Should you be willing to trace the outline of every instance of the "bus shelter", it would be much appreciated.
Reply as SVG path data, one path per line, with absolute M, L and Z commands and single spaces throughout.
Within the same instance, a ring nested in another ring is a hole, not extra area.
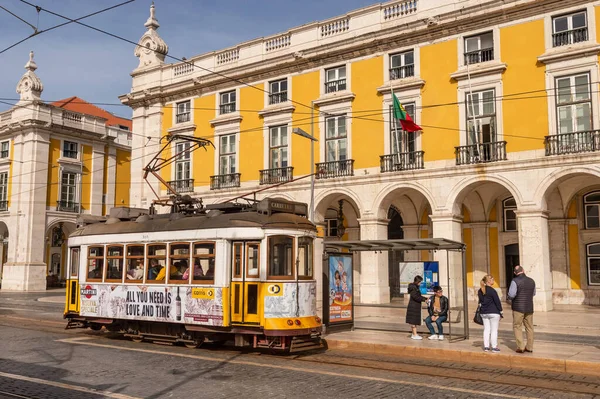
M 466 247 L 464 243 L 442 238 L 420 239 L 359 240 L 353 241 L 324 241 L 323 288 L 323 311 L 325 327 L 331 331 L 339 329 L 369 328 L 410 332 L 410 327 L 404 323 L 405 307 L 386 308 L 385 304 L 369 305 L 367 313 L 379 313 L 373 317 L 382 318 L 386 316 L 393 318 L 396 324 L 383 324 L 366 327 L 361 326 L 355 318 L 356 304 L 354 300 L 356 289 L 350 278 L 354 275 L 353 254 L 368 251 L 384 252 L 395 251 L 426 251 L 441 252 L 446 255 L 437 256 L 438 262 L 406 262 L 413 264 L 414 270 L 419 270 L 419 264 L 424 264 L 425 280 L 420 289 L 423 295 L 432 295 L 431 284 L 437 284 L 443 287 L 445 296 L 449 298 L 449 312 L 447 321 L 444 325 L 444 334 L 451 341 L 469 339 L 469 325 L 467 293 L 465 251 Z M 424 307 L 421 311 L 424 319 L 428 314 Z M 364 304 L 360 304 L 361 310 Z

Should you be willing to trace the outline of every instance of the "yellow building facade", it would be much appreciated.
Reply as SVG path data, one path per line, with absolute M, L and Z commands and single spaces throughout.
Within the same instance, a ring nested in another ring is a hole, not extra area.
M 2 242 L 0 249 L 0 280 L 2 290 L 28 291 L 45 289 L 49 286 L 59 286 L 66 277 L 67 236 L 81 223 L 105 217 L 112 206 L 128 206 L 130 197 L 131 121 L 117 117 L 76 97 L 49 104 L 42 102 L 43 84 L 34 72 L 37 68 L 32 52 L 25 67 L 26 71 L 16 87 L 21 100 L 7 111 L 0 113 L 0 235 Z
M 202 197 L 205 203 L 218 202 L 280 183 L 284 184 L 255 194 L 259 198 L 271 196 L 310 203 L 325 240 L 443 237 L 466 243 L 466 277 L 472 299 L 484 274 L 495 276 L 498 290 L 505 295 L 515 265 L 521 264 L 537 284 L 536 308 L 549 311 L 555 303 L 600 304 L 600 149 L 598 93 L 600 41 L 596 23 L 600 15 L 599 1 L 478 1 L 406 0 L 377 4 L 327 20 L 292 28 L 285 33 L 251 41 L 172 64 L 164 63 L 168 48 L 158 34 L 154 7 L 136 53 L 141 63 L 133 73 L 133 88 L 121 100 L 133 108 L 133 129 L 157 140 L 168 135 L 190 135 L 211 140 L 215 147 L 189 153 L 184 140 L 172 147 L 171 154 L 181 154 L 174 164 L 161 170 L 161 176 L 182 194 Z M 438 260 L 441 266 L 461 267 L 459 259 L 421 250 L 410 253 L 364 253 L 355 256 L 354 292 L 359 304 L 388 303 L 400 294 L 400 262 Z M 145 207 L 153 200 L 151 187 L 143 186 L 141 170 L 158 149 L 134 140 L 131 205 Z M 404 132 L 391 114 L 394 94 L 422 131 Z M 164 197 L 168 191 L 155 180 L 149 182 Z M 311 164 L 311 147 L 314 143 L 314 160 Z

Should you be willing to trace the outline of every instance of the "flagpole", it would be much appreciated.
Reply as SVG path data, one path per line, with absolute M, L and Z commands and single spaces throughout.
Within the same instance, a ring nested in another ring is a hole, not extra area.
M 397 155 L 396 153 L 397 160 L 397 164 L 400 165 L 401 163 L 400 155 L 402 152 L 400 147 L 401 143 L 399 143 L 398 136 L 398 121 L 396 121 L 394 116 L 393 115 L 394 123 L 393 122 L 394 130 L 394 139 L 396 142 Z M 391 78 L 390 81 L 390 85 L 392 104 L 392 109 L 394 106 L 394 93 Z

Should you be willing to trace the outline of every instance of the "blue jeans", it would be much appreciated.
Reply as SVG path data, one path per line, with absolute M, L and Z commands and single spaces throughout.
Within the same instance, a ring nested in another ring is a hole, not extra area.
M 438 332 L 439 335 L 443 335 L 443 328 L 442 323 L 446 321 L 447 320 L 447 316 L 439 316 L 435 322 L 437 324 Z M 428 316 L 425 320 L 426 325 L 432 335 L 435 335 L 436 333 L 433 326 L 432 321 L 432 316 Z

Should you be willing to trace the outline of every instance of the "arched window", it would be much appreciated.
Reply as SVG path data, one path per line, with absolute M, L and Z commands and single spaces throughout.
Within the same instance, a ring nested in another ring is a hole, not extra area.
M 503 201 L 503 216 L 504 232 L 512 232 L 517 231 L 517 220 L 515 211 L 517 210 L 516 202 L 513 197 L 509 197 Z
M 328 208 L 325 214 L 325 225 L 326 223 L 325 230 L 326 228 L 325 235 L 327 237 L 337 237 L 337 233 L 338 217 L 337 210 L 334 208 Z
M 600 285 L 600 243 L 588 244 L 586 250 L 587 259 L 588 279 L 589 285 Z
M 585 228 L 588 229 L 600 228 L 600 192 L 593 192 L 584 196 L 585 225 Z

